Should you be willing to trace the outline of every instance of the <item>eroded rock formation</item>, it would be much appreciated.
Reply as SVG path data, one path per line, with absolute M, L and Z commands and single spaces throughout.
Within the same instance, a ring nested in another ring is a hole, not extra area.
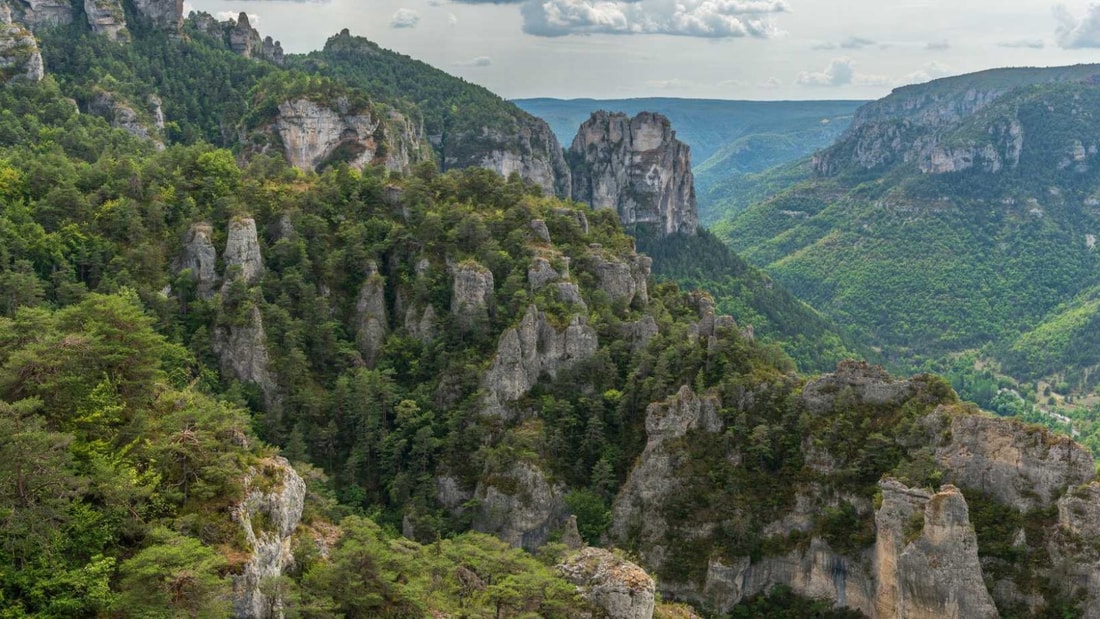
M 509 544 L 532 551 L 545 543 L 553 531 L 561 528 L 566 519 L 566 508 L 564 503 L 565 487 L 550 483 L 543 472 L 535 465 L 528 462 L 518 461 L 509 465 L 505 470 L 484 476 L 475 491 L 474 496 L 478 501 L 478 510 L 474 517 L 473 526 L 475 530 L 495 535 Z
M 691 170 L 690 147 L 677 140 L 667 117 L 643 111 L 632 119 L 623 114 L 599 111 L 581 126 L 568 154 L 573 176 L 573 199 L 587 203 L 597 209 L 615 209 L 625 227 L 633 228 L 643 224 L 660 235 L 694 234 L 698 226 L 694 181 Z
M 330 106 L 305 98 L 280 103 L 274 126 L 282 142 L 285 154 L 291 164 L 303 170 L 314 170 L 327 163 L 342 161 L 360 170 L 367 165 L 381 165 L 393 171 L 404 171 L 421 159 L 419 129 L 395 111 L 383 116 L 368 108 L 354 109 L 346 98 L 340 97 Z
M 124 10 L 119 0 L 84 0 L 84 7 L 88 22 L 94 32 L 116 42 L 127 42 L 131 39 L 127 27 Z
M 44 64 L 35 36 L 19 23 L 13 23 L 10 9 L 7 4 L 0 3 L 0 82 L 7 83 L 19 81 L 38 82 L 44 77 Z
M 191 226 L 184 240 L 182 251 L 177 263 L 177 273 L 189 269 L 191 279 L 195 282 L 197 294 L 201 299 L 208 300 L 213 296 L 217 279 L 216 268 L 217 253 L 212 241 L 213 229 L 209 223 L 201 222 Z
M 606 549 L 587 547 L 567 557 L 557 568 L 559 574 L 576 586 L 580 594 L 586 601 L 603 610 L 608 619 L 651 619 L 654 613 L 655 597 L 655 582 L 640 566 L 615 555 Z

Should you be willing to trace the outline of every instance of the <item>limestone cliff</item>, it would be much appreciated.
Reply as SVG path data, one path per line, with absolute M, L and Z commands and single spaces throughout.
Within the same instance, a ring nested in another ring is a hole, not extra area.
M 283 616 L 283 600 L 270 594 L 263 586 L 265 580 L 285 575 L 293 565 L 292 538 L 301 520 L 306 494 L 305 482 L 283 457 L 273 457 L 263 461 L 252 468 L 244 480 L 244 500 L 233 509 L 233 518 L 241 527 L 250 550 L 249 557 L 240 574 L 233 576 L 233 616 L 240 619 L 263 619 Z
M 174 33 L 179 33 L 183 18 L 183 0 L 134 0 L 134 7 L 140 20 L 154 28 Z
M 42 58 L 36 39 L 32 33 L 20 24 L 13 22 L 11 12 L 7 4 L 3 2 L 0 6 L 0 82 L 9 83 L 18 81 L 37 82 L 44 77 L 44 67 Z
M 583 598 L 604 611 L 608 619 L 651 619 L 654 613 L 655 597 L 655 582 L 640 566 L 617 556 L 605 549 L 589 547 L 567 557 L 557 568 L 559 574 L 575 585 Z
M 678 140 L 667 118 L 658 114 L 644 112 L 632 118 L 620 113 L 611 113 L 600 111 L 593 114 L 580 128 L 568 152 L 573 179 L 573 199 L 587 203 L 597 209 L 615 209 L 624 225 L 631 229 L 644 226 L 661 236 L 675 234 L 694 234 L 698 225 L 696 202 L 689 147 Z
M 73 5 L 67 0 L 12 0 L 11 5 L 14 19 L 28 28 L 32 31 L 37 32 L 47 29 L 70 24 L 73 20 Z
M 494 291 L 494 279 L 491 271 L 474 261 L 464 261 L 452 267 L 453 283 L 450 310 L 458 329 L 469 330 L 488 320 Z
M 936 493 L 908 488 L 893 479 L 880 483 L 883 504 L 876 513 L 877 538 L 875 548 L 875 565 L 877 585 L 875 604 L 878 616 L 916 619 L 1000 617 L 983 580 L 976 536 L 969 520 L 967 504 L 961 492 L 953 486 L 945 485 Z
M 255 220 L 249 217 L 240 217 L 232 219 L 229 223 L 228 232 L 224 257 L 227 285 L 234 279 L 239 278 L 244 280 L 247 284 L 255 284 L 263 274 L 264 267 Z
M 228 44 L 232 51 L 247 58 L 261 59 L 281 66 L 284 62 L 284 53 L 280 42 L 274 41 L 270 36 L 262 38 L 257 30 L 252 27 L 245 12 L 241 12 L 236 22 L 232 24 L 228 31 Z
M 500 471 L 487 471 L 473 493 L 479 504 L 473 519 L 473 528 L 478 531 L 493 534 L 512 545 L 529 550 L 536 549 L 548 540 L 552 532 L 562 527 L 566 519 L 566 508 L 564 503 L 565 487 L 551 483 L 537 466 L 529 462 L 517 461 Z
M 361 286 L 356 306 L 356 344 L 367 367 L 373 369 L 381 355 L 386 336 L 389 330 L 385 300 L 385 281 L 378 273 L 377 265 L 370 263 L 367 277 Z
M 394 171 L 407 171 L 411 165 L 424 159 L 422 151 L 420 130 L 413 122 L 395 111 L 383 111 L 372 107 L 354 108 L 345 97 L 340 97 L 330 105 L 305 98 L 296 99 L 280 103 L 273 127 L 282 143 L 285 154 L 291 164 L 303 170 L 318 169 L 325 164 L 343 161 L 358 169 L 368 165 L 380 165 Z
M 127 42 L 131 39 L 127 26 L 124 11 L 120 0 L 84 0 L 84 8 L 88 23 L 94 32 L 116 42 Z
M 256 385 L 263 395 L 265 407 L 269 410 L 275 409 L 278 403 L 277 386 L 271 371 L 265 331 L 260 310 L 252 304 L 246 311 L 243 319 L 225 326 L 220 326 L 214 329 L 211 345 L 214 352 L 219 358 L 221 370 L 224 375 L 245 383 Z
M 445 169 L 469 167 L 483 167 L 494 171 L 506 177 L 513 173 L 541 187 L 546 194 L 569 198 L 572 185 L 570 168 L 566 163 L 561 146 L 544 120 L 525 115 L 515 119 L 507 132 L 496 128 L 484 127 L 479 135 L 449 135 L 443 149 Z
M 585 317 L 576 314 L 564 329 L 556 328 L 535 305 L 530 305 L 519 324 L 500 335 L 496 356 L 482 380 L 484 399 L 481 409 L 484 415 L 512 417 L 513 413 L 507 405 L 528 392 L 542 376 L 553 377 L 561 370 L 592 356 L 597 350 L 598 340 L 594 329 L 588 325 Z
M 151 95 L 144 100 L 144 110 L 140 105 L 135 109 L 136 105 L 117 93 L 97 89 L 88 103 L 87 109 L 88 113 L 102 117 L 110 123 L 112 127 L 123 130 L 141 139 L 151 141 L 159 150 L 164 148 L 162 133 L 164 126 L 164 117 L 159 97 Z
M 181 253 L 176 263 L 176 273 L 186 270 L 190 271 L 190 278 L 195 282 L 197 295 L 205 301 L 213 297 L 217 275 L 215 270 L 217 255 L 212 241 L 213 229 L 210 224 L 204 222 L 194 224 L 190 227 L 184 240 Z

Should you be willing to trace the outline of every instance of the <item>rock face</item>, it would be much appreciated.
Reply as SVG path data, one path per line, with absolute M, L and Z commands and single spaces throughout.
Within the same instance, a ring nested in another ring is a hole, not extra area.
M 801 399 L 808 411 L 818 414 L 833 410 L 838 397 L 855 397 L 860 402 L 879 406 L 899 404 L 912 395 L 913 387 L 908 380 L 894 380 L 883 368 L 862 362 L 844 361 L 839 364 L 836 373 L 824 375 L 804 386 Z
M 494 290 L 494 279 L 491 271 L 474 261 L 465 261 L 453 267 L 453 290 L 450 310 L 458 327 L 464 330 L 468 330 L 488 319 L 491 302 Z
M 126 42 L 130 40 L 130 35 L 128 31 L 123 8 L 119 0 L 84 0 L 84 7 L 88 22 L 94 32 L 116 42 Z
M 330 107 L 305 98 L 280 103 L 274 126 L 282 142 L 285 154 L 291 164 L 303 170 L 315 170 L 327 162 L 344 161 L 359 170 L 368 165 L 384 165 L 388 170 L 405 171 L 414 163 L 421 160 L 419 131 L 412 123 L 396 112 L 390 112 L 385 119 L 369 109 L 352 109 L 347 99 L 341 97 Z
M 561 486 L 550 484 L 541 470 L 531 463 L 518 461 L 509 465 L 507 469 L 495 475 L 485 475 L 474 491 L 480 507 L 474 517 L 473 528 L 478 531 L 493 534 L 511 545 L 533 551 L 547 541 L 551 533 L 565 523 L 566 508 L 564 502 L 565 489 Z
M 718 398 L 710 396 L 699 396 L 687 385 L 683 385 L 676 395 L 663 402 L 650 404 L 646 411 L 646 426 L 647 444 L 637 463 L 630 473 L 614 502 L 612 523 L 610 531 L 612 539 L 623 541 L 633 537 L 637 540 L 644 563 L 650 570 L 659 570 L 664 563 L 667 523 L 663 518 L 652 516 L 659 513 L 666 500 L 677 492 L 681 484 L 675 473 L 679 456 L 675 449 L 667 447 L 666 443 L 682 437 L 692 430 L 716 432 L 721 429 Z
M 985 585 L 978 555 L 977 540 L 969 521 L 968 508 L 962 493 L 954 486 L 945 485 L 936 493 L 906 487 L 895 480 L 886 480 L 880 484 L 883 496 L 882 506 L 876 513 L 877 540 L 875 550 L 875 562 L 878 575 L 875 605 L 879 616 L 911 619 L 962 618 L 997 618 L 999 614 Z
M 278 400 L 276 383 L 269 369 L 269 356 L 262 317 L 258 308 L 252 305 L 246 312 L 246 318 L 243 324 L 235 324 L 216 328 L 213 333 L 212 348 L 219 359 L 222 373 L 242 382 L 257 385 L 263 394 L 266 408 L 270 410 L 276 408 Z
M 498 130 L 485 128 L 476 141 L 490 145 L 487 153 L 482 147 L 479 158 L 474 159 L 474 151 L 469 155 L 462 154 L 470 145 L 462 145 L 445 149 L 446 168 L 477 166 L 490 169 L 506 177 L 513 173 L 541 187 L 546 194 L 566 198 L 570 197 L 571 187 L 571 172 L 565 160 L 561 146 L 547 124 L 542 120 L 526 115 L 516 120 L 515 132 L 504 133 Z M 462 141 L 475 142 L 474 136 L 460 136 Z
M 16 20 L 23 24 L 32 31 L 37 32 L 51 28 L 70 24 L 73 20 L 73 5 L 67 0 L 18 0 L 11 3 Z
M 481 412 L 486 415 L 510 417 L 511 413 L 505 405 L 527 393 L 544 374 L 552 378 L 561 370 L 594 355 L 598 346 L 597 334 L 582 316 L 576 314 L 563 330 L 556 329 L 535 305 L 530 305 L 519 325 L 505 331 L 499 339 L 497 353 L 490 368 L 483 377 L 482 384 L 485 395 Z
M 13 23 L 10 9 L 7 4 L 0 4 L 0 81 L 7 83 L 20 81 L 31 82 L 39 82 L 44 76 L 44 65 L 35 36 L 28 30 L 19 24 Z
M 224 259 L 226 271 L 226 285 L 237 276 L 249 284 L 255 284 L 262 277 L 264 269 L 255 220 L 251 218 L 234 218 L 229 223 L 226 248 L 224 255 Z
M 154 28 L 171 32 L 179 32 L 182 24 L 183 14 L 183 0 L 134 0 L 134 7 L 141 19 L 145 21 Z
M 366 365 L 370 369 L 374 368 L 381 354 L 389 328 L 385 300 L 385 287 L 383 278 L 378 273 L 377 266 L 372 263 L 368 271 L 368 276 L 360 288 L 356 309 L 356 343 Z
M 648 301 L 648 280 L 652 267 L 652 259 L 643 255 L 633 255 L 627 260 L 598 254 L 593 257 L 593 266 L 598 282 L 598 289 L 606 293 L 612 302 L 621 302 L 631 306 L 635 301 L 644 306 Z
M 935 411 L 925 423 L 933 427 L 942 427 L 947 423 L 949 437 L 936 447 L 934 457 L 945 472 L 946 479 L 959 486 L 978 490 L 1021 511 L 1052 505 L 1065 490 L 1091 481 L 1096 475 L 1094 460 L 1087 449 L 1065 437 L 1059 437 L 1015 421 L 977 415 L 960 415 L 946 418 L 944 411 Z
M 658 114 L 643 112 L 633 118 L 601 111 L 595 113 L 581 126 L 568 154 L 573 176 L 573 198 L 589 204 L 595 209 L 615 209 L 623 224 L 629 228 L 645 225 L 660 235 L 694 234 L 698 226 L 698 218 L 689 147 L 676 139 L 667 118 Z
M 160 131 L 164 125 L 164 118 L 159 97 L 151 96 L 146 101 L 147 109 L 144 115 L 138 113 L 130 103 L 122 99 L 115 93 L 99 89 L 88 103 L 88 113 L 102 117 L 108 121 L 112 127 L 123 130 L 139 138 L 153 142 L 159 149 L 163 149 L 164 145 L 160 138 Z
M 204 222 L 193 224 L 190 228 L 184 240 L 183 248 L 177 264 L 177 272 L 189 269 L 191 278 L 196 284 L 197 293 L 201 299 L 208 300 L 213 297 L 217 275 L 215 270 L 217 257 L 215 248 L 212 242 L 213 229 L 210 224 Z
M 652 619 L 655 602 L 655 582 L 642 568 L 631 562 L 617 557 L 608 550 L 588 547 L 569 557 L 556 568 L 562 576 L 577 587 L 580 594 L 585 600 L 604 611 L 608 619 Z
M 247 58 L 261 59 L 281 66 L 284 62 L 284 53 L 280 42 L 275 41 L 269 36 L 261 39 L 259 32 L 251 27 L 247 14 L 241 11 L 236 22 L 231 25 L 228 34 L 228 44 L 232 51 Z
M 233 577 L 233 616 L 242 619 L 283 618 L 283 600 L 269 596 L 261 589 L 264 579 L 281 576 L 294 564 L 292 549 L 292 537 L 301 519 L 306 492 L 305 482 L 283 457 L 275 457 L 262 462 L 251 470 L 244 480 L 244 499 L 233 511 L 234 520 L 240 525 L 251 551 L 251 556 L 242 573 Z

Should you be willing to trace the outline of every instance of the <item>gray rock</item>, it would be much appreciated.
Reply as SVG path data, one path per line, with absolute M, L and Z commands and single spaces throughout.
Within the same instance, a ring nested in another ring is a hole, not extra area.
M 908 488 L 895 480 L 889 479 L 879 483 L 883 496 L 882 505 L 876 514 L 877 537 L 875 551 L 875 564 L 878 575 L 875 604 L 879 617 L 934 618 L 950 617 L 965 618 L 1000 617 L 984 582 L 975 533 L 969 521 L 967 504 L 961 492 L 949 483 L 936 493 Z M 923 519 L 920 531 L 913 530 L 913 518 Z
M 160 149 L 164 148 L 159 129 L 163 126 L 163 114 L 160 115 L 160 127 L 157 126 L 157 113 L 160 107 L 149 109 L 149 116 L 143 119 L 129 102 L 125 101 L 116 93 L 98 90 L 88 103 L 88 112 L 106 119 L 112 127 L 123 130 L 138 138 L 151 141 Z
M 579 288 L 575 283 L 567 282 L 558 282 L 554 284 L 557 294 L 557 298 L 561 301 L 577 306 L 578 311 L 583 314 L 587 314 L 588 308 L 582 296 Z
M 483 400 L 482 411 L 484 415 L 510 417 L 512 413 L 506 405 L 527 393 L 543 375 L 553 378 L 559 371 L 594 355 L 598 346 L 597 334 L 582 315 L 575 315 L 569 325 L 559 331 L 548 321 L 547 316 L 531 304 L 518 326 L 505 330 L 499 339 L 497 352 L 492 364 L 482 379 Z
M 233 509 L 233 518 L 241 526 L 246 540 L 251 549 L 250 557 L 241 574 L 233 576 L 233 616 L 242 619 L 263 619 L 284 616 L 283 609 L 284 600 L 267 595 L 262 588 L 264 580 L 285 575 L 293 565 L 292 537 L 301 519 L 306 492 L 305 482 L 283 457 L 274 457 L 266 460 L 253 467 L 243 481 L 245 499 Z
M 530 226 L 535 238 L 547 244 L 551 244 L 551 240 L 549 230 L 545 222 L 540 219 L 534 219 L 530 221 Z
M 540 289 L 550 283 L 559 280 L 561 276 L 551 265 L 548 260 L 542 257 L 535 257 L 528 268 L 527 277 L 529 286 L 532 291 Z
M 392 171 L 406 171 L 421 158 L 419 129 L 409 120 L 396 112 L 380 115 L 370 108 L 352 109 L 347 99 L 340 99 L 331 107 L 306 98 L 300 98 L 279 104 L 274 127 L 283 145 L 286 157 L 291 164 L 303 170 L 314 170 L 338 155 L 353 168 L 360 169 L 368 165 L 381 165 Z
M 23 24 L 32 31 L 39 32 L 55 27 L 69 25 L 73 20 L 73 6 L 68 0 L 15 0 L 11 3 L 16 20 Z
M 476 134 L 449 135 L 444 150 L 444 168 L 482 167 L 492 170 L 505 177 L 515 173 L 525 180 L 539 186 L 546 194 L 566 198 L 570 197 L 571 175 L 560 144 L 548 125 L 541 119 L 526 115 L 516 119 L 513 127 L 505 131 L 493 128 L 484 127 Z
M 116 42 L 127 42 L 131 39 L 127 27 L 124 10 L 119 0 L 84 0 L 84 7 L 88 22 L 94 32 Z
M 239 277 L 249 284 L 254 284 L 259 281 L 263 274 L 264 268 L 255 219 L 247 218 L 233 218 L 229 223 L 226 248 L 224 255 L 224 259 L 226 271 L 226 286 L 234 277 Z
M 598 288 L 607 294 L 612 302 L 622 302 L 629 305 L 637 301 L 644 305 L 648 302 L 648 277 L 651 270 L 652 261 L 648 256 L 632 255 L 629 262 L 606 254 L 606 252 L 594 251 L 592 255 L 592 261 L 597 279 Z
M 579 594 L 587 601 L 605 612 L 608 619 L 651 619 L 654 613 L 655 599 L 655 584 L 652 578 L 638 565 L 616 556 L 606 549 L 587 547 L 570 556 L 562 563 L 557 566 L 558 573 L 568 581 L 577 586 Z
M 650 339 L 659 334 L 659 328 L 654 317 L 650 314 L 645 314 L 642 318 L 637 321 L 621 323 L 620 328 L 623 337 L 631 341 L 633 350 L 643 350 L 648 344 Z
M 838 364 L 836 372 L 824 375 L 806 384 L 802 392 L 801 401 L 809 411 L 815 414 L 822 414 L 834 410 L 837 397 L 854 398 L 856 402 L 879 406 L 896 405 L 911 397 L 914 389 L 908 380 L 894 380 L 882 367 L 870 365 L 865 362 L 843 361 Z
M 589 204 L 596 209 L 614 209 L 625 226 L 632 227 L 643 224 L 663 235 L 694 234 L 698 226 L 698 218 L 689 147 L 677 140 L 666 117 L 644 111 L 631 119 L 622 113 L 596 112 L 582 125 L 569 150 L 573 163 L 573 198 Z
M 1055 435 L 1047 430 L 1012 420 L 978 415 L 950 415 L 945 409 L 938 409 L 924 422 L 930 427 L 949 427 L 949 439 L 941 439 L 934 452 L 935 460 L 945 472 L 945 479 L 961 487 L 978 490 L 1021 511 L 1052 505 L 1066 489 L 1090 482 L 1096 477 L 1095 463 L 1090 452 L 1084 447 L 1065 437 Z
M 134 0 L 134 7 L 139 16 L 154 28 L 178 34 L 182 25 L 183 15 L 183 0 Z
M 687 385 L 683 385 L 677 394 L 665 401 L 651 404 L 646 409 L 647 444 L 616 498 L 612 510 L 611 538 L 622 543 L 633 537 L 636 541 L 645 565 L 651 569 L 659 571 L 663 565 L 665 552 L 665 536 L 669 524 L 655 514 L 660 514 L 666 501 L 680 490 L 682 483 L 677 473 L 678 454 L 674 448 L 667 447 L 666 443 L 697 429 L 708 432 L 719 432 L 722 426 L 718 412 L 720 405 L 717 396 L 699 396 Z
M 278 400 L 275 381 L 269 369 L 269 356 L 261 313 L 255 305 L 248 309 L 247 321 L 243 324 L 234 324 L 227 327 L 219 327 L 214 330 L 212 338 L 212 349 L 219 358 L 221 369 L 224 374 L 242 382 L 256 384 L 264 395 L 265 407 L 269 410 L 274 410 L 278 404 Z
M 448 509 L 453 511 L 459 509 L 467 502 L 473 498 L 474 493 L 464 489 L 458 479 L 450 476 L 441 476 L 436 478 L 437 499 L 441 505 Z
M 213 297 L 217 277 L 215 269 L 216 265 L 216 250 L 212 242 L 213 230 L 210 224 L 203 222 L 191 225 L 185 238 L 181 254 L 177 266 L 177 272 L 190 269 L 190 277 L 196 284 L 198 296 L 206 301 Z
M 540 469 L 528 462 L 514 461 L 504 470 L 495 475 L 484 475 L 474 493 L 480 505 L 472 523 L 474 530 L 495 535 L 510 545 L 534 551 L 546 542 L 552 532 L 562 526 L 565 521 L 564 487 L 550 483 Z
M 491 271 L 473 260 L 467 260 L 453 267 L 453 290 L 450 310 L 459 328 L 467 330 L 488 319 L 494 288 L 494 279 Z
M 419 312 L 415 306 L 408 307 L 405 314 L 405 328 L 411 336 L 422 342 L 426 343 L 432 341 L 436 337 L 437 331 L 436 324 L 437 320 L 435 311 L 432 305 L 428 304 Z
M 382 353 L 389 329 L 385 301 L 385 281 L 378 273 L 377 266 L 372 262 L 368 269 L 368 276 L 361 286 L 356 307 L 356 344 L 367 368 L 373 369 Z
M 5 4 L 0 4 L 0 80 L 4 83 L 21 82 L 39 82 L 44 76 L 44 64 L 35 36 L 20 24 L 13 23 L 9 7 Z

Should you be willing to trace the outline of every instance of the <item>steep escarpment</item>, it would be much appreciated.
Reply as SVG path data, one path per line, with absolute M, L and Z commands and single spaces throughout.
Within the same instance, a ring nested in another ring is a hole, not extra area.
M 0 6 L 0 79 L 3 83 L 18 82 L 36 82 L 42 79 L 44 75 L 43 63 L 36 39 L 32 33 L 21 25 L 13 21 L 9 6 L 5 3 Z
M 630 119 L 624 114 L 596 112 L 580 128 L 569 150 L 570 167 L 573 171 L 573 198 L 589 204 L 596 209 L 613 209 L 628 229 L 648 229 L 658 236 L 677 234 L 693 234 L 698 226 L 698 218 L 689 147 L 676 139 L 667 118 L 658 114 L 642 113 Z

